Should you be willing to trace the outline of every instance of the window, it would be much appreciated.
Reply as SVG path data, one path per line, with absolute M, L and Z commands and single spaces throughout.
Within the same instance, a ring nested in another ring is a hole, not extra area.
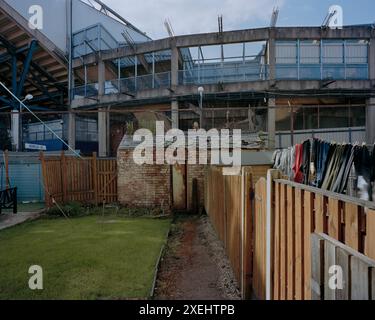
M 300 44 L 300 63 L 303 64 L 319 64 L 320 62 L 320 41 L 316 40 L 312 41 L 301 41 Z
M 349 40 L 351 41 L 346 41 L 345 51 L 346 61 L 347 64 L 366 64 L 368 61 L 368 42 L 365 40 L 354 40 L 356 41 Z
M 344 45 L 343 41 L 324 41 L 323 44 L 323 55 L 322 59 L 324 64 L 343 64 L 344 62 Z
M 279 64 L 297 64 L 297 42 L 295 41 L 278 41 L 276 44 L 276 63 Z

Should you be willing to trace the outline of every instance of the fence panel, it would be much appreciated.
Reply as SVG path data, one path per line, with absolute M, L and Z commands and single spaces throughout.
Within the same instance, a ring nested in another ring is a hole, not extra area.
M 314 299 L 323 300 L 374 300 L 375 296 L 371 293 L 375 290 L 372 277 L 375 267 L 375 261 L 358 252 L 327 235 L 314 233 L 311 236 L 313 244 L 312 251 L 312 257 L 315 259 L 312 277 L 313 289 L 317 294 L 313 296 Z M 336 278 L 332 278 L 334 274 Z
M 265 255 L 266 247 L 265 248 L 266 240 L 266 232 L 261 232 L 266 229 L 266 202 L 267 192 L 266 179 L 262 178 L 255 184 L 255 199 L 254 222 L 254 252 L 253 275 L 253 288 L 255 296 L 259 299 L 265 299 L 266 295 L 266 253 Z
M 312 244 L 311 237 L 312 232 L 323 234 L 348 247 L 355 252 L 366 255 L 370 258 L 375 258 L 375 204 L 343 195 L 330 192 L 285 180 L 275 179 L 271 183 L 275 197 L 269 205 L 262 193 L 266 182 L 265 180 L 259 181 L 256 188 L 255 235 L 254 262 L 254 289 L 259 292 L 259 298 L 264 297 L 263 285 L 266 269 L 264 260 L 267 255 L 266 240 L 265 236 L 267 229 L 266 224 L 270 223 L 272 227 L 271 232 L 272 272 L 266 276 L 271 277 L 271 297 L 276 300 L 307 300 L 319 298 L 324 290 L 317 288 L 316 283 L 321 275 L 317 263 L 325 258 L 316 255 L 316 251 L 319 246 L 317 240 Z M 333 264 L 346 258 L 345 253 L 340 251 L 335 257 L 325 256 Z M 265 212 L 270 205 L 271 221 L 265 221 Z M 326 255 L 334 249 L 326 245 L 325 251 Z M 342 292 L 340 298 L 347 296 L 349 292 Z M 354 268 L 361 268 L 360 264 L 354 264 Z M 311 250 L 316 250 L 312 259 Z M 346 269 L 351 267 L 344 263 Z
M 253 249 L 253 218 L 254 205 L 253 200 L 253 167 L 259 176 L 263 172 L 264 177 L 270 166 L 244 167 L 239 175 L 229 176 L 223 176 L 223 167 L 215 167 L 211 166 L 206 172 L 205 187 L 205 208 L 216 231 L 225 248 L 235 274 L 237 280 L 241 288 L 243 298 L 250 298 L 252 291 L 253 267 L 252 259 Z
M 54 204 L 53 201 L 64 203 L 74 201 L 84 203 L 91 203 L 96 204 L 103 203 L 113 203 L 117 202 L 117 167 L 115 159 L 98 159 L 95 154 L 91 157 L 82 159 L 65 156 L 63 152 L 61 157 L 49 157 L 45 158 L 41 153 L 41 159 L 46 195 L 46 205 L 51 208 Z

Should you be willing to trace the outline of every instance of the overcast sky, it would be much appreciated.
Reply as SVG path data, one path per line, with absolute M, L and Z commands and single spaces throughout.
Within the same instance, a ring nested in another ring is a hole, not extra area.
M 163 25 L 164 19 L 169 18 L 177 35 L 214 31 L 218 30 L 217 21 L 218 15 L 223 14 L 224 18 L 224 29 L 228 30 L 269 26 L 273 6 L 277 5 L 280 9 L 280 13 L 278 25 L 282 26 L 305 25 L 321 25 L 330 5 L 335 4 L 343 5 L 344 13 L 344 24 L 353 24 L 370 23 L 375 22 L 375 0 L 369 0 L 244 0 L 102 0 L 107 4 L 154 39 L 166 37 L 167 33 Z

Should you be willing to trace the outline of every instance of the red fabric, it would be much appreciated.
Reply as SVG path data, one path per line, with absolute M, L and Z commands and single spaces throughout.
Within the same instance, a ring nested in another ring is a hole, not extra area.
M 302 170 L 301 170 L 303 158 L 303 145 L 301 144 L 297 144 L 296 147 L 295 157 L 295 162 L 293 167 L 294 177 L 294 181 L 298 183 L 302 183 L 304 178 Z

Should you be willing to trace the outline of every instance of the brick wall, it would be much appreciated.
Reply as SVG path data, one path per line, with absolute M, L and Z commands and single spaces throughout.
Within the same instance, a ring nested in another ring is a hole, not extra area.
M 172 178 L 172 167 L 168 165 L 146 165 L 140 166 L 134 163 L 132 149 L 120 149 L 118 153 L 118 198 L 120 203 L 127 206 L 144 208 L 151 207 L 162 207 L 166 210 L 172 209 L 173 205 L 173 193 L 171 180 Z M 198 183 L 198 198 L 199 202 L 197 208 L 204 208 L 204 184 L 206 165 L 187 165 L 186 185 L 187 195 L 187 209 L 191 211 L 194 207 L 192 202 L 193 196 L 193 179 L 197 179 Z
M 131 207 L 139 207 L 144 208 L 153 207 L 162 208 L 169 212 L 173 207 L 173 200 L 172 167 L 168 165 L 146 165 L 140 166 L 134 163 L 132 149 L 120 149 L 118 153 L 118 199 L 121 204 Z M 186 186 L 187 210 L 191 210 L 195 207 L 199 209 L 204 207 L 205 187 L 205 173 L 207 169 L 207 165 L 186 165 Z M 252 166 L 253 172 L 253 180 L 255 184 L 260 177 L 266 176 L 267 170 L 271 167 L 267 165 L 261 165 L 257 166 Z M 192 202 L 193 198 L 193 181 L 195 178 L 198 182 L 198 199 L 199 203 L 195 206 Z M 209 150 L 208 155 L 208 159 L 210 159 L 211 154 Z
M 143 208 L 154 207 L 163 208 L 169 211 L 172 206 L 171 168 L 169 165 L 143 165 L 141 166 L 134 163 L 133 156 L 133 150 L 129 149 L 124 149 L 118 151 L 118 199 L 121 204 L 131 207 L 139 207 Z

